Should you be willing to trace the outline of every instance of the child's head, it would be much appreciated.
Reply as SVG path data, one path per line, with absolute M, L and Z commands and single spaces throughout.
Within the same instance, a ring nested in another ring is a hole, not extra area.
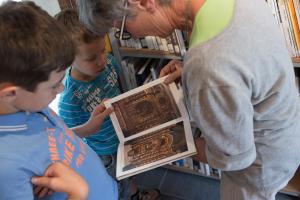
M 44 11 L 32 2 L 16 2 L 10 1 L 0 6 L 0 97 L 0 109 L 4 114 L 3 110 L 17 111 L 21 110 L 32 111 L 36 111 L 45 108 L 63 88 L 60 82 L 64 75 L 64 71 L 72 62 L 74 58 L 74 45 L 71 39 L 65 31 L 63 27 Z
M 106 64 L 105 41 L 103 37 L 96 35 L 90 31 L 79 21 L 79 17 L 76 11 L 71 9 L 67 9 L 60 12 L 56 17 L 57 20 L 64 25 L 72 39 L 73 39 L 76 45 L 76 53 L 74 62 L 72 64 L 72 70 L 71 75 L 80 80 L 87 81 L 92 80 L 104 69 Z

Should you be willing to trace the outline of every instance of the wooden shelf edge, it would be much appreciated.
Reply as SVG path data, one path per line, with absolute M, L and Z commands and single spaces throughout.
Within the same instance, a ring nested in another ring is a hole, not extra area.
M 119 51 L 123 58 L 124 56 L 135 57 L 140 57 L 157 58 L 175 59 L 182 59 L 182 57 L 171 53 L 159 50 L 141 49 L 137 49 L 125 47 L 119 47 Z

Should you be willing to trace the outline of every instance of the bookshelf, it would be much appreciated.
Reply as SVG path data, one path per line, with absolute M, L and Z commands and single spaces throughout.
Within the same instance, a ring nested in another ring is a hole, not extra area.
M 128 78 L 131 74 L 128 74 L 128 71 L 132 74 L 132 70 L 128 70 L 129 69 L 121 62 L 126 58 L 145 58 L 158 59 L 163 60 L 161 59 L 170 60 L 181 60 L 184 58 L 179 54 L 183 54 L 182 47 L 183 45 L 184 49 L 184 53 L 185 51 L 185 47 L 184 42 L 181 33 L 180 36 L 176 36 L 176 39 L 180 48 L 178 46 L 178 51 L 180 51 L 180 53 L 170 53 L 170 51 L 160 49 L 159 51 L 158 49 L 140 48 L 138 49 L 129 47 L 121 46 L 120 45 L 119 39 L 115 38 L 114 34 L 114 30 L 113 30 L 108 34 L 113 54 L 122 70 L 120 78 L 122 80 L 120 80 L 122 87 L 123 91 L 127 91 L 133 88 L 134 87 L 129 86 L 129 80 L 127 80 L 131 78 Z M 178 32 L 173 34 L 178 34 Z M 179 39 L 180 41 L 179 43 L 178 41 Z M 171 40 L 174 41 L 175 39 Z

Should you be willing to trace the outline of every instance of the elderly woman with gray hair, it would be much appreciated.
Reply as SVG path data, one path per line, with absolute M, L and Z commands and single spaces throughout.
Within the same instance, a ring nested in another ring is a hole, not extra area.
M 274 200 L 277 192 L 285 186 L 292 177 L 300 163 L 300 131 L 300 113 L 299 98 L 294 82 L 293 66 L 279 29 L 265 1 L 261 0 L 132 0 L 126 1 L 120 0 L 77 0 L 81 19 L 86 24 L 88 28 L 97 33 L 103 34 L 118 21 L 127 30 L 121 30 L 120 37 L 127 36 L 127 31 L 134 37 L 143 37 L 147 35 L 168 36 L 175 28 L 190 31 L 189 49 L 184 59 L 182 74 L 181 63 L 173 61 L 162 70 L 161 75 L 171 74 L 170 81 L 181 76 L 186 101 L 194 121 L 204 136 L 195 140 L 198 153 L 194 158 L 222 170 L 222 174 L 220 191 L 221 199 L 230 200 Z

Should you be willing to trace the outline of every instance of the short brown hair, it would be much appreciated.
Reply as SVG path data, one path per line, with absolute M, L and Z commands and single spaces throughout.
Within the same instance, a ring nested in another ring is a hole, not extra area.
M 75 42 L 77 46 L 82 43 L 89 43 L 103 37 L 94 33 L 89 30 L 79 21 L 79 17 L 77 11 L 73 9 L 65 9 L 56 15 L 55 18 L 64 26 L 68 33 L 74 41 Z
M 73 61 L 75 52 L 74 45 L 70 37 L 65 32 L 64 28 L 58 23 L 46 12 L 32 2 L 28 1 L 24 2 L 16 2 L 10 1 L 0 6 L 0 83 L 11 83 L 32 92 L 36 89 L 37 85 L 42 82 L 47 81 L 52 71 L 64 71 Z

